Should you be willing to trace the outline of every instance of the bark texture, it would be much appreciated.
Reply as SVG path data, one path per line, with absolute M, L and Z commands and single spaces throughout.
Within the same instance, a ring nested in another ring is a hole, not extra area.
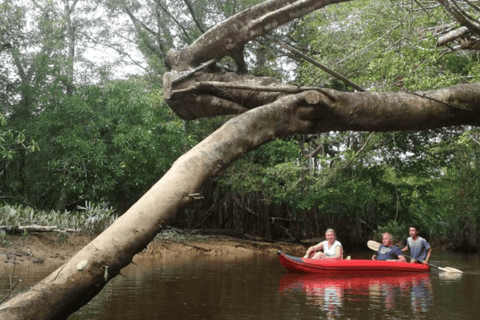
M 235 59 L 236 55 L 243 52 L 243 48 L 246 43 L 258 37 L 266 34 L 277 27 L 311 12 L 329 5 L 337 3 L 346 2 L 352 0 L 274 0 L 272 1 L 267 1 L 241 12 L 228 19 L 206 32 L 186 49 L 180 52 L 171 51 L 167 52 L 166 65 L 171 69 L 178 71 L 185 71 L 213 58 L 219 59 L 227 55 Z
M 379 131 L 420 130 L 465 124 L 480 125 L 480 84 L 463 84 L 434 91 L 410 93 L 344 92 L 323 88 L 306 88 L 283 84 L 275 79 L 230 73 L 199 73 L 194 74 L 188 79 L 177 84 L 166 83 L 165 87 L 172 86 L 171 94 L 166 99 L 171 108 L 182 118 L 190 120 L 202 117 L 242 113 L 252 109 L 265 106 L 277 100 L 307 93 L 314 100 L 311 104 L 300 105 L 292 116 L 297 117 L 304 125 L 299 133 L 316 133 L 334 130 Z

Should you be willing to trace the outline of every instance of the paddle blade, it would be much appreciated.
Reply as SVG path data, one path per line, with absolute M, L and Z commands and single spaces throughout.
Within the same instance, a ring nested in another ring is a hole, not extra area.
M 378 251 L 379 248 L 381 244 L 375 241 L 371 240 L 370 239 L 367 243 L 368 248 L 374 251 Z
M 441 267 L 443 268 L 438 268 L 441 270 L 446 272 L 457 273 L 462 273 L 464 272 L 460 270 L 455 268 L 449 267 Z

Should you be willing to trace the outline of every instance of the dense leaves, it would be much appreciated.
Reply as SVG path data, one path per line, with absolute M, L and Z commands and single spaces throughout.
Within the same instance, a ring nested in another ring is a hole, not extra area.
M 73 208 L 87 200 L 97 202 L 106 201 L 124 210 L 131 204 L 169 168 L 171 164 L 191 143 L 185 135 L 182 121 L 172 116 L 172 112 L 158 99 L 162 92 L 152 87 L 148 94 L 142 81 L 133 80 L 110 82 L 102 86 L 79 87 L 73 96 L 64 96 L 53 101 L 28 130 L 41 150 L 15 159 L 4 157 L 7 178 L 15 174 L 15 179 L 5 179 L 2 190 L 18 201 L 33 204 L 43 208 Z M 14 166 L 21 162 L 23 166 Z

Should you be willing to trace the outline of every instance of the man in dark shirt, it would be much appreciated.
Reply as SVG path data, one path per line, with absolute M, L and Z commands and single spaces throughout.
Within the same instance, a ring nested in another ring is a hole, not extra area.
M 372 257 L 373 260 L 392 260 L 397 261 L 406 262 L 406 260 L 402 253 L 401 249 L 397 246 L 393 246 L 392 243 L 392 237 L 390 233 L 387 232 L 383 234 L 382 240 L 383 244 L 379 247 L 377 254 Z

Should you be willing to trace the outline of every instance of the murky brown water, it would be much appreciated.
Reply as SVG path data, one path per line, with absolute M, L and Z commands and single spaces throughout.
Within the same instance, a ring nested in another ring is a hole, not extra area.
M 131 265 L 122 271 L 125 277 L 116 277 L 94 300 L 68 319 L 116 320 L 131 319 L 147 320 L 153 319 L 327 319 L 480 319 L 480 260 L 478 255 L 466 255 L 435 253 L 433 263 L 439 266 L 450 266 L 466 271 L 459 277 L 432 269 L 431 273 L 385 277 L 327 277 L 294 275 L 286 273 L 279 263 L 276 255 L 260 254 L 247 258 L 180 257 L 172 260 L 137 260 L 137 265 Z M 15 270 L 11 283 L 16 284 L 16 279 L 23 278 L 20 285 L 26 288 L 52 271 L 35 267 L 35 271 L 23 268 Z M 2 274 L 0 285 L 0 297 L 6 296 L 10 286 L 10 277 Z

